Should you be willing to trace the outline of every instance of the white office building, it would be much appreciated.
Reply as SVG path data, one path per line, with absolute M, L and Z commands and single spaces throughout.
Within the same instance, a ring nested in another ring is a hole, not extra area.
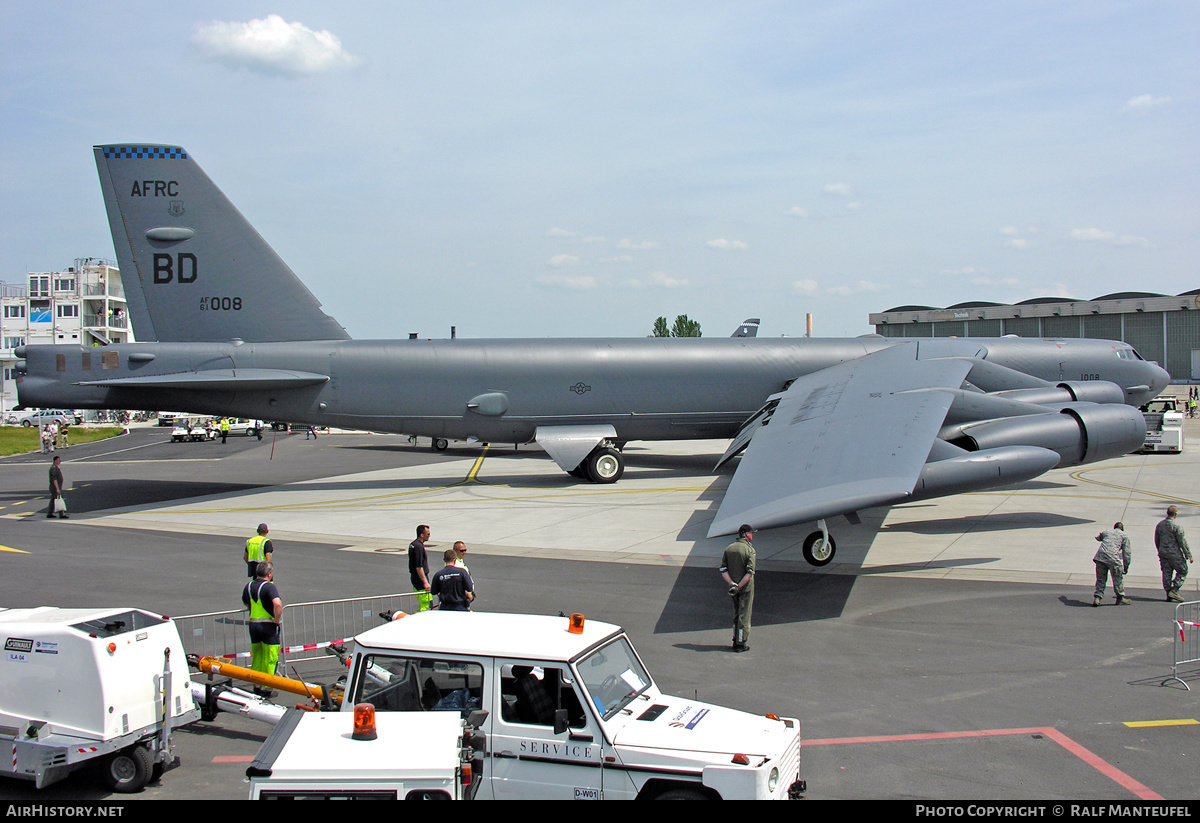
M 3 380 L 0 395 L 0 415 L 6 416 L 17 404 L 14 349 L 25 344 L 77 344 L 83 346 L 101 346 L 113 343 L 134 341 L 119 270 L 114 262 L 96 258 L 81 258 L 64 271 L 27 273 L 22 283 L 12 284 L 0 281 L 0 322 L 2 326 L 0 345 L 0 364 L 3 368 Z

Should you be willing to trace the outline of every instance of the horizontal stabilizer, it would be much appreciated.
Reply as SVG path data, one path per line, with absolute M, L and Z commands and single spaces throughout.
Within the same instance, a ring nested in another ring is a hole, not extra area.
M 326 383 L 330 378 L 326 375 L 296 371 L 264 369 L 215 369 L 205 371 L 117 378 L 105 380 L 84 381 L 77 384 L 83 386 L 143 388 L 189 390 L 187 389 L 238 391 L 275 388 L 280 389 L 295 388 Z

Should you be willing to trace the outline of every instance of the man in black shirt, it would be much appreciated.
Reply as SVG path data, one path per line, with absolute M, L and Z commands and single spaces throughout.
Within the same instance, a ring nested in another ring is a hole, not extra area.
M 417 595 L 417 599 L 419 606 L 418 611 L 430 610 L 432 599 L 430 592 L 429 573 L 429 566 L 425 546 L 431 535 L 429 526 L 422 524 L 417 527 L 416 538 L 410 545 L 408 549 L 408 564 L 411 582 Z
M 456 565 L 457 555 L 453 549 L 447 549 L 444 554 L 445 567 L 434 574 L 431 582 L 430 593 L 438 595 L 441 609 L 447 611 L 469 611 L 470 602 L 474 599 L 472 580 L 468 572 Z
M 62 493 L 64 480 L 60 465 L 61 458 L 55 455 L 49 473 L 49 486 L 50 500 L 49 509 L 47 513 L 47 518 L 53 518 L 55 515 L 55 507 L 56 501 L 62 497 Z M 68 515 L 64 509 L 59 514 L 60 519 L 68 519 Z

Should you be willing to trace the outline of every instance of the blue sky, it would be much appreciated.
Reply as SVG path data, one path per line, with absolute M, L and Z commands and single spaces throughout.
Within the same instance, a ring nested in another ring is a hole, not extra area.
M 658 315 L 689 314 L 711 335 L 728 335 L 745 316 L 763 317 L 762 335 L 801 335 L 809 311 L 819 337 L 867 333 L 867 313 L 909 303 L 943 306 L 967 300 L 1015 301 L 1045 295 L 1085 298 L 1132 289 L 1175 294 L 1200 286 L 1200 117 L 1197 110 L 1200 6 L 1190 2 L 1098 2 L 574 3 L 0 3 L 3 122 L 0 135 L 0 280 L 22 282 L 25 271 L 63 268 L 80 256 L 114 256 L 90 146 L 110 142 L 158 142 L 183 145 L 354 337 L 448 336 L 451 324 L 465 337 L 644 336 Z

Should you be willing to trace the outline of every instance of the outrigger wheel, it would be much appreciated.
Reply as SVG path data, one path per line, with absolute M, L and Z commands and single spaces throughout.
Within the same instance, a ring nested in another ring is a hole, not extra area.
M 829 564 L 835 555 L 836 551 L 836 543 L 833 537 L 822 531 L 815 531 L 806 538 L 803 544 L 803 555 L 806 561 L 812 565 L 819 567 Z
M 447 450 L 449 444 L 447 438 L 434 438 L 431 443 L 433 451 L 439 452 L 443 452 Z

